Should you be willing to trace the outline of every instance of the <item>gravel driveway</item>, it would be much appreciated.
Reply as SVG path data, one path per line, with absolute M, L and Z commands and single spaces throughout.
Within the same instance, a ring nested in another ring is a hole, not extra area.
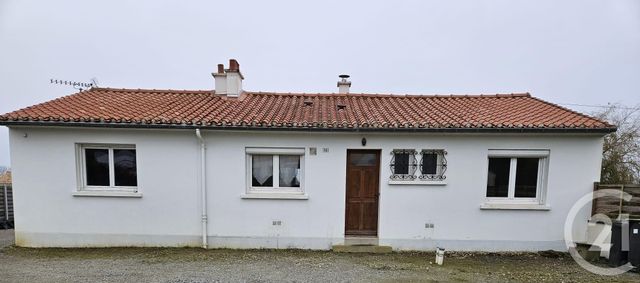
M 434 282 L 438 281 L 501 282 L 640 282 L 640 273 L 629 273 L 615 277 L 596 276 L 580 268 L 567 255 L 558 253 L 544 254 L 529 253 L 511 254 L 471 254 L 459 253 L 447 255 L 444 266 L 432 265 L 433 253 L 341 254 L 329 252 L 290 250 L 206 250 L 192 248 L 119 248 L 97 249 L 35 249 L 7 247 L 0 250 L 0 282 L 399 282 Z M 5 239 L 8 233 L 2 232 L 0 236 Z

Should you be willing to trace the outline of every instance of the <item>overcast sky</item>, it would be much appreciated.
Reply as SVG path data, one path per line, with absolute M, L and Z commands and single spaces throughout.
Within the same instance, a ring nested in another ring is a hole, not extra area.
M 620 103 L 631 106 L 640 105 L 640 0 L 625 0 L 435 1 L 257 1 L 250 3 L 243 1 L 100 1 L 0 1 L 0 112 L 4 113 L 74 92 L 74 88 L 49 84 L 50 78 L 85 82 L 95 76 L 103 87 L 194 89 L 213 89 L 213 79 L 210 74 L 219 62 L 227 64 L 229 58 L 237 58 L 245 78 L 245 90 L 296 92 L 336 92 L 337 74 L 346 73 L 352 76 L 352 92 L 431 94 L 464 94 L 529 92 L 533 95 L 557 103 L 595 104 Z M 7 127 L 0 127 L 0 165 L 10 165 Z M 570 106 L 584 112 L 598 110 L 593 108 Z

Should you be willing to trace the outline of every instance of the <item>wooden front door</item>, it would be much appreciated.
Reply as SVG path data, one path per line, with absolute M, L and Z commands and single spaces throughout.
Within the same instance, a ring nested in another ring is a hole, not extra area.
M 377 236 L 378 228 L 379 175 L 380 157 L 380 151 L 374 150 L 347 150 L 346 196 L 345 235 L 354 235 Z

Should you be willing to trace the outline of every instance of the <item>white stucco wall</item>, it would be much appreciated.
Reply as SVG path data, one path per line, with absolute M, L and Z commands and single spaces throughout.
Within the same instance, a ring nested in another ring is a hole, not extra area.
M 438 246 L 453 250 L 564 250 L 563 231 L 565 216 L 575 201 L 592 190 L 594 181 L 599 180 L 602 137 L 591 135 L 521 135 L 320 133 L 203 131 L 207 144 L 207 176 L 210 247 L 253 248 L 303 248 L 326 249 L 344 240 L 346 149 L 381 149 L 379 232 L 380 244 L 390 245 L 399 250 L 428 250 Z M 200 246 L 199 147 L 193 131 L 179 130 L 66 129 L 13 127 L 10 131 L 11 155 L 15 192 L 16 244 L 24 246 Z M 548 211 L 508 210 L 481 210 L 480 206 L 485 200 L 488 149 L 550 149 L 547 197 Z M 77 189 L 75 143 L 112 143 L 135 144 L 137 150 L 138 182 L 142 198 L 79 197 L 71 195 Z M 306 147 L 303 186 L 309 198 L 305 200 L 241 199 L 246 187 L 245 147 Z M 393 148 L 444 149 L 448 151 L 447 186 L 388 185 L 390 153 Z M 575 233 L 579 240 L 584 238 L 589 210 L 585 209 L 575 227 Z M 308 147 L 318 147 L 318 155 L 309 156 Z M 282 226 L 272 226 L 274 220 L 282 220 Z M 425 229 L 425 223 L 434 223 L 434 229 Z M 362 137 L 367 138 L 367 146 L 360 145 Z

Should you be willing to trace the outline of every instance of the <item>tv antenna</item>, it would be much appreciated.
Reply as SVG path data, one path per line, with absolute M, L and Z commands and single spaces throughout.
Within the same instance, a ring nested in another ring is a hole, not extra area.
M 54 79 L 50 79 L 50 84 L 65 85 L 71 86 L 75 89 L 82 91 L 85 89 L 89 88 L 98 87 L 98 82 L 96 78 L 92 78 L 91 77 L 90 82 L 83 82 L 71 81 Z

